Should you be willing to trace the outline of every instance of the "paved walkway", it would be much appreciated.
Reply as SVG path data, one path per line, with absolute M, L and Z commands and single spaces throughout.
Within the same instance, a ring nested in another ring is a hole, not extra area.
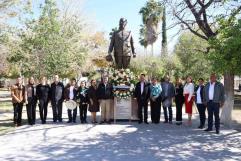
M 241 133 L 235 130 L 225 129 L 222 127 L 220 136 L 213 133 L 207 133 L 201 130 L 196 129 L 199 120 L 195 119 L 192 127 L 171 125 L 162 123 L 157 125 L 153 124 L 146 125 L 144 124 L 139 125 L 135 122 L 118 122 L 118 124 L 104 125 L 80 124 L 79 122 L 76 124 L 53 124 L 50 119 L 46 125 L 41 125 L 39 119 L 37 125 L 33 126 L 25 125 L 16 129 L 15 131 L 0 136 L 0 161 L 11 160 L 21 161 L 34 160 L 67 160 L 116 161 L 128 161 L 141 160 L 145 161 L 160 160 L 206 160 L 241 160 Z M 64 117 L 68 118 L 65 112 Z

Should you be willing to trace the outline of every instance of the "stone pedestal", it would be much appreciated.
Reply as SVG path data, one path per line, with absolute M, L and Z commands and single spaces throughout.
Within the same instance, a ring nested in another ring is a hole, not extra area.
M 137 100 L 133 98 L 131 99 L 132 109 L 132 113 L 131 120 L 139 120 L 138 115 L 138 107 Z
M 114 100 L 114 121 L 119 120 L 129 120 L 129 121 L 131 120 L 132 112 L 132 104 L 131 97 L 130 97 L 126 99 L 120 99 L 115 97 Z
M 127 99 L 121 99 L 119 100 L 115 97 L 113 101 L 111 103 L 112 110 L 111 111 L 111 119 L 115 120 L 113 121 L 120 120 L 130 120 L 134 121 L 138 120 L 138 105 L 136 99 L 134 99 L 131 97 Z

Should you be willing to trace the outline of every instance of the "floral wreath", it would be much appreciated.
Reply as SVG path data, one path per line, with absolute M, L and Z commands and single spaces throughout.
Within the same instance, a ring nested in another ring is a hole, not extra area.
M 113 93 L 114 91 L 114 96 L 120 99 L 127 99 L 133 95 L 134 91 L 134 86 L 136 77 L 135 76 L 130 70 L 131 69 L 116 69 L 110 68 L 108 71 L 110 82 L 115 86 L 121 86 L 126 87 L 128 86 L 130 88 L 114 88 Z

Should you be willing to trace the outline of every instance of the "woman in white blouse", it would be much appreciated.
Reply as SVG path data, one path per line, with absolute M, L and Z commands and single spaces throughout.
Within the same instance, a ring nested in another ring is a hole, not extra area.
M 189 75 L 186 80 L 186 85 L 185 83 L 184 90 L 185 104 L 185 108 L 186 112 L 188 115 L 188 120 L 187 124 L 190 125 L 191 125 L 192 111 L 193 100 L 194 88 L 194 84 L 192 83 L 192 79 Z

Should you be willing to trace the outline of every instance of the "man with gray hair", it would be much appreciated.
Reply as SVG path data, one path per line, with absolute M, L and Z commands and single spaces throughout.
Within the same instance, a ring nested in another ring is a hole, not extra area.
M 167 76 L 164 77 L 164 82 L 161 83 L 162 91 L 162 101 L 164 113 L 165 120 L 164 123 L 168 123 L 168 121 L 171 125 L 172 123 L 173 114 L 172 111 L 172 101 L 175 96 L 175 88 L 173 84 L 171 83 L 170 82 L 170 78 Z M 168 117 L 167 108 L 169 112 L 169 116 Z
M 110 124 L 111 123 L 110 118 L 111 120 L 111 109 L 110 105 L 111 103 L 111 99 L 113 99 L 113 88 L 112 84 L 109 83 L 108 78 L 109 77 L 104 77 L 102 83 L 100 83 L 97 89 L 97 95 L 101 108 L 101 120 L 100 124 L 106 123 Z
M 54 81 L 51 85 L 51 101 L 53 113 L 53 122 L 57 122 L 58 119 L 58 122 L 62 122 L 62 107 L 64 99 L 64 87 L 63 82 L 62 84 L 59 80 L 59 76 L 57 75 L 54 76 Z
M 222 107 L 224 103 L 225 100 L 224 95 L 224 87 L 222 83 L 218 82 L 217 83 L 217 79 L 216 74 L 212 73 L 210 77 L 210 82 L 206 84 L 205 88 L 204 89 L 204 102 L 207 106 L 208 114 L 208 128 L 204 130 L 208 132 L 213 130 L 213 115 L 215 119 L 215 121 L 216 134 L 220 134 L 220 119 L 219 115 L 220 107 Z

